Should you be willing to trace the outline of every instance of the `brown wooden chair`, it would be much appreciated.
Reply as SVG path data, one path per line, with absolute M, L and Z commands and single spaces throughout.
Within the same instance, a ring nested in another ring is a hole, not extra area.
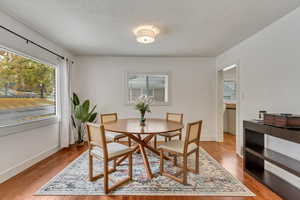
M 87 125 L 88 135 L 88 139 L 89 151 L 88 149 L 89 157 L 89 180 L 92 181 L 96 180 L 96 179 L 104 177 L 104 191 L 106 194 L 110 192 L 122 184 L 132 180 L 132 157 L 133 149 L 125 145 L 118 143 L 107 143 L 106 140 L 104 126 L 96 124 L 88 123 Z M 121 180 L 112 186 L 110 188 L 108 184 L 109 178 L 109 174 L 115 171 L 117 166 L 116 163 L 117 158 L 128 156 L 128 177 Z M 103 173 L 93 176 L 93 157 L 98 159 L 103 160 L 103 169 L 104 167 Z M 113 160 L 113 167 L 109 170 L 109 162 Z
M 171 121 L 181 123 L 183 123 L 183 114 L 177 113 L 166 113 L 166 119 L 167 121 Z M 172 138 L 178 136 L 180 141 L 181 139 L 182 132 L 180 129 L 179 131 L 163 133 L 159 134 L 159 135 L 164 137 L 165 138 L 165 142 L 170 141 L 171 141 Z M 155 136 L 154 139 L 154 147 L 156 150 L 157 146 L 157 136 Z
M 101 124 L 109 123 L 110 122 L 117 121 L 118 117 L 117 118 L 117 113 L 108 113 L 106 114 L 100 114 Z M 106 136 L 109 141 L 118 142 L 119 142 L 120 139 L 128 137 L 126 135 L 119 133 L 110 132 L 106 132 Z M 131 140 L 132 139 L 128 138 L 128 146 L 131 146 Z
M 166 142 L 159 147 L 160 151 L 160 174 L 168 177 L 183 184 L 187 184 L 187 171 L 191 171 L 195 173 L 199 173 L 199 143 L 201 131 L 202 121 L 196 121 L 198 122 L 188 123 L 187 125 L 187 129 L 185 139 L 185 141 L 178 140 L 174 140 Z M 169 152 L 183 157 L 183 164 L 181 165 L 177 165 L 177 158 L 175 155 L 174 160 L 174 165 L 180 167 L 182 170 L 178 172 L 180 173 L 178 175 L 182 174 L 182 177 L 180 178 L 174 175 L 168 173 L 164 171 L 164 152 Z M 188 168 L 187 164 L 188 160 L 188 156 L 192 154 L 194 152 L 196 157 L 195 162 L 195 169 Z

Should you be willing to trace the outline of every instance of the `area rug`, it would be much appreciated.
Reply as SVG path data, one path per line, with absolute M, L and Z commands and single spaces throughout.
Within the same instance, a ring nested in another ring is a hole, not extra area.
M 186 185 L 181 184 L 166 177 L 159 175 L 159 157 L 149 152 L 148 155 L 152 171 L 155 177 L 151 180 L 147 179 L 141 155 L 136 153 L 133 157 L 133 181 L 123 185 L 108 195 L 147 195 L 151 196 L 156 195 L 170 195 L 175 196 L 179 195 L 210 196 L 255 196 L 252 192 L 238 180 L 227 171 L 204 150 L 200 148 L 200 173 L 198 174 L 188 173 L 188 184 Z M 103 188 L 103 180 L 99 179 L 93 183 L 88 180 L 88 153 L 85 152 L 71 163 L 67 167 L 54 177 L 37 192 L 36 195 L 104 195 Z M 118 167 L 118 171 L 110 175 L 111 178 L 116 180 L 123 178 L 127 175 L 127 161 L 124 161 L 123 164 Z M 170 161 L 166 161 L 165 164 L 165 169 L 170 172 L 175 174 L 178 168 L 174 167 Z M 95 159 L 94 164 L 94 173 L 98 173 L 102 172 L 102 162 Z M 194 159 L 189 159 L 189 165 L 193 165 Z

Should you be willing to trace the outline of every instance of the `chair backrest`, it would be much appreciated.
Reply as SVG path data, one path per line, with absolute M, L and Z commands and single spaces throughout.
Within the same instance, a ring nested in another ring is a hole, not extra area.
M 100 117 L 102 125 L 104 123 L 106 123 L 116 121 L 117 121 L 118 117 L 117 119 L 117 113 L 108 113 L 106 114 L 101 114 Z
M 183 114 L 179 113 L 167 113 L 166 116 L 167 121 L 172 121 L 180 123 L 183 123 Z
M 87 123 L 88 141 L 89 146 L 89 150 L 92 150 L 93 147 L 96 146 L 102 149 L 104 159 L 105 157 L 106 159 L 108 155 L 107 150 L 107 144 L 105 134 L 104 126 L 102 125 L 91 123 Z
M 200 137 L 201 133 L 202 124 L 202 120 L 190 123 L 187 124 L 187 126 L 185 140 L 184 152 L 186 152 L 189 144 L 194 143 L 198 146 L 199 146 Z

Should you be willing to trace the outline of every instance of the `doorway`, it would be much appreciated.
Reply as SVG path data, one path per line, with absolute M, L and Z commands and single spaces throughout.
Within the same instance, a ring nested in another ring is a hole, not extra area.
M 241 131 L 238 130 L 240 125 L 239 120 L 239 103 L 240 105 L 239 98 L 239 68 L 237 64 L 234 64 L 227 66 L 217 72 L 218 88 L 218 99 L 217 104 L 218 115 L 217 119 L 218 133 L 218 141 L 227 143 L 225 144 L 231 145 L 235 148 L 237 153 L 241 156 L 240 141 Z

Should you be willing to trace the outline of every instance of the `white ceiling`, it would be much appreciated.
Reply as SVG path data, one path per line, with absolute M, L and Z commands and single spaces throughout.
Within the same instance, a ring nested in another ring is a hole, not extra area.
M 4 12 L 24 23 L 50 40 L 62 46 L 76 55 L 100 55 L 123 56 L 215 56 L 245 39 L 294 9 L 300 6 L 300 0 L 30 0 L 29 0 L 0 0 L 0 9 Z M 152 24 L 158 26 L 162 32 L 155 43 L 146 45 L 138 44 L 135 39 L 132 29 L 141 24 Z

